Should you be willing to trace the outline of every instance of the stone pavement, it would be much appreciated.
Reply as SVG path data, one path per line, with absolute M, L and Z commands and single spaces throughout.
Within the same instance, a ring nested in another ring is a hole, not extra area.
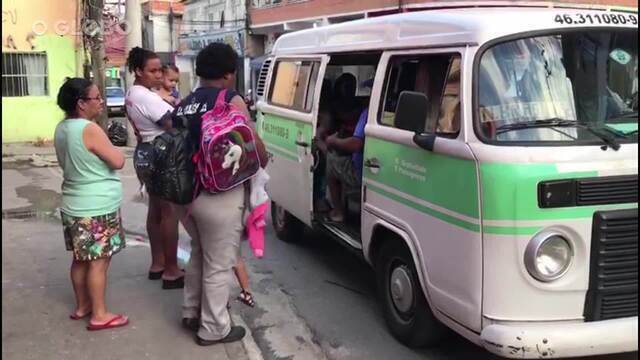
M 56 218 L 59 204 L 61 173 L 55 162 L 54 148 L 3 144 L 2 239 L 2 359 L 90 359 L 94 360 L 111 359 L 242 359 L 260 360 L 262 356 L 248 328 L 248 335 L 242 342 L 206 347 L 196 345 L 191 334 L 180 327 L 181 290 L 161 290 L 161 282 L 146 280 L 149 261 L 149 250 L 144 227 L 146 204 L 137 197 L 137 181 L 129 159 L 126 168 L 120 172 L 125 195 L 123 206 L 124 225 L 127 229 L 127 248 L 114 257 L 109 273 L 107 304 L 112 312 L 130 315 L 131 324 L 124 328 L 94 332 L 86 331 L 86 320 L 72 321 L 67 317 L 75 303 L 69 277 L 70 254 L 65 251 L 60 223 Z M 188 236 L 181 230 L 181 260 L 188 258 Z M 235 323 L 245 326 L 232 301 L 232 318 Z M 44 165 L 35 164 L 29 157 L 34 157 Z M 133 152 L 131 148 L 122 148 L 125 154 Z M 4 219 L 17 216 L 22 219 Z
M 161 290 L 161 282 L 146 280 L 148 249 L 144 244 L 129 240 L 128 247 L 114 257 L 109 273 L 107 304 L 112 312 L 128 314 L 131 325 L 118 329 L 93 332 L 86 331 L 87 320 L 72 321 L 67 316 L 73 308 L 74 300 L 69 277 L 70 254 L 65 251 L 61 235 L 61 227 L 57 221 L 3 220 L 2 227 L 2 359 L 66 359 L 207 359 L 216 360 L 257 359 L 248 355 L 245 342 L 203 347 L 196 345 L 192 334 L 180 327 L 180 307 L 182 296 L 182 290 Z M 234 315 L 234 321 L 242 323 L 241 319 Z
M 37 167 L 57 166 L 57 161 L 54 148 L 51 142 L 47 142 L 37 146 L 33 143 L 14 143 L 2 144 L 2 159 L 3 163 L 19 163 L 17 164 L 28 163 L 32 166 Z M 120 149 L 124 152 L 125 156 L 130 158 L 133 155 L 134 147 L 121 147 Z

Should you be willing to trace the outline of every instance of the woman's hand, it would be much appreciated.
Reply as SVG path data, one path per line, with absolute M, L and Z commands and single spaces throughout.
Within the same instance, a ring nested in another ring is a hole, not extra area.
M 326 143 L 327 148 L 330 149 L 335 148 L 338 139 L 337 134 L 338 133 L 334 133 L 334 134 L 328 136 L 325 141 Z

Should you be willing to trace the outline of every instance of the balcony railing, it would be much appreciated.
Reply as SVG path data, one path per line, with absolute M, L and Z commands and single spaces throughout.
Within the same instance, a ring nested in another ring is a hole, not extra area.
M 294 4 L 303 3 L 311 0 L 251 0 L 251 8 L 256 9 L 265 9 L 283 6 Z

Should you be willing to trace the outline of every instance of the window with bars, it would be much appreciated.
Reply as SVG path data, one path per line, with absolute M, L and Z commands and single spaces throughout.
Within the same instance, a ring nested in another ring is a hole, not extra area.
M 26 53 L 12 52 L 10 53 L 2 53 L 2 97 L 42 96 L 46 96 L 49 94 L 48 83 L 47 54 L 43 52 L 30 52 Z

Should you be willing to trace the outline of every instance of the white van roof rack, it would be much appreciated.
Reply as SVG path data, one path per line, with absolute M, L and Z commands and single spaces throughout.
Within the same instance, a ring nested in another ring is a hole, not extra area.
M 470 1 L 439 1 L 423 3 L 406 4 L 402 6 L 410 11 L 423 10 L 433 10 L 459 8 L 472 8 L 495 7 L 523 7 L 546 8 L 573 9 L 597 10 L 612 11 L 610 10 L 623 11 L 631 11 L 636 12 L 638 8 L 617 5 L 605 4 L 594 4 L 567 2 L 547 1 L 541 1 L 495 0 Z
M 589 28 L 594 25 L 589 23 L 557 22 L 558 17 L 571 13 L 580 13 L 591 18 L 600 18 L 596 12 L 617 12 L 616 16 L 624 16 L 626 22 L 606 23 L 606 27 L 615 27 L 638 30 L 629 17 L 633 17 L 637 25 L 636 11 L 625 14 L 617 8 L 583 6 L 571 3 L 569 8 L 559 3 L 528 1 L 451 1 L 431 3 L 430 8 L 415 7 L 404 13 L 372 17 L 293 32 L 282 35 L 273 46 L 272 54 L 276 56 L 363 51 L 385 49 L 404 49 L 426 47 L 448 47 L 481 45 L 491 40 L 515 34 L 566 28 Z

